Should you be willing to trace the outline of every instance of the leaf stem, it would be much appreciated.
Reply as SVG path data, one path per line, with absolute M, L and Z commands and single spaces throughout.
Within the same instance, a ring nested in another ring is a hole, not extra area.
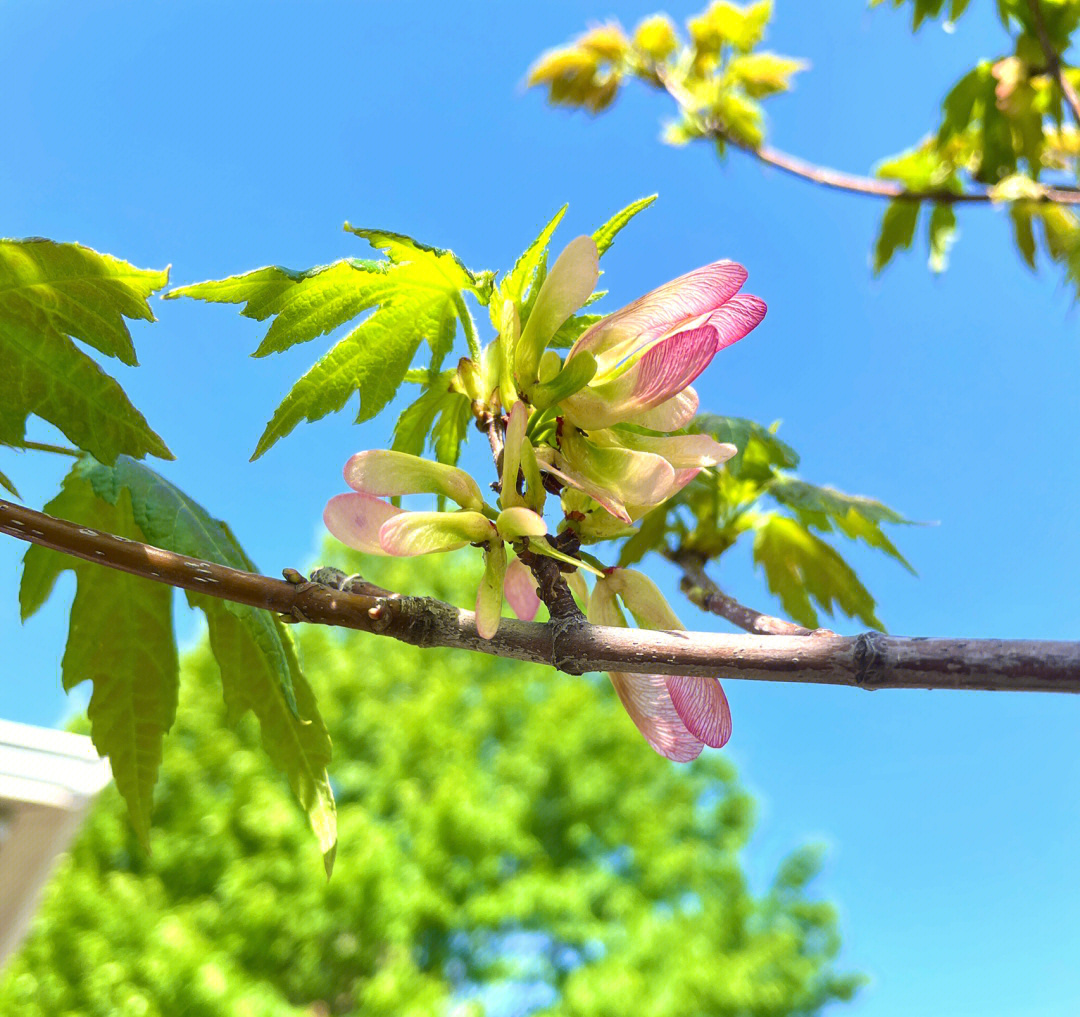
M 79 450 L 69 447 L 45 443 L 41 443 L 32 441 L 24 441 L 18 446 L 13 447 L 29 450 L 33 450 L 45 452 L 77 458 L 82 454 Z
M 455 291 L 453 299 L 458 316 L 462 324 L 471 358 L 479 367 L 481 358 L 481 350 L 474 322 L 460 291 Z

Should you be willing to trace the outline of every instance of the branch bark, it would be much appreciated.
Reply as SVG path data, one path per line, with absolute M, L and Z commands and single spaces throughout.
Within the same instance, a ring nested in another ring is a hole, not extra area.
M 768 615 L 746 606 L 721 591 L 705 571 L 705 558 L 698 553 L 680 548 L 674 551 L 668 551 L 665 556 L 682 570 L 683 574 L 680 580 L 680 588 L 690 601 L 703 610 L 723 618 L 750 633 L 765 635 L 790 635 L 794 636 L 835 635 L 832 631 L 825 629 L 812 630 L 777 617 Z
M 769 146 L 753 146 L 732 135 L 722 124 L 706 121 L 707 135 L 788 174 L 829 189 L 889 200 L 910 201 L 928 201 L 940 204 L 991 204 L 994 200 L 990 188 L 957 192 L 942 188 L 919 191 L 907 189 L 900 182 L 854 174 L 815 164 Z M 1053 204 L 1080 205 L 1080 188 L 1069 186 L 1048 186 L 1042 190 L 1042 200 Z M 654 78 L 682 109 L 693 111 L 694 101 L 671 78 L 657 69 Z M 1059 79 L 1063 89 L 1071 88 L 1063 76 Z
M 104 533 L 0 499 L 0 532 L 89 561 L 155 581 L 285 614 L 297 620 L 344 627 L 386 635 L 417 646 L 458 648 L 543 664 L 555 664 L 568 673 L 602 670 L 844 685 L 868 689 L 899 688 L 1080 692 L 1080 643 L 1018 640 L 907 638 L 868 633 L 853 637 L 758 636 L 613 628 L 584 623 L 560 631 L 556 656 L 553 625 L 504 619 L 494 639 L 484 640 L 477 634 L 474 614 L 431 598 L 381 594 L 374 586 L 365 593 L 348 592 L 301 580 L 291 569 L 289 582 L 237 570 Z

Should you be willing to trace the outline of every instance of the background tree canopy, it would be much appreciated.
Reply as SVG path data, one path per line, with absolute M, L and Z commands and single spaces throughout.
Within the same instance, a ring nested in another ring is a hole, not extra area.
M 849 999 L 862 979 L 835 969 L 839 938 L 834 908 L 806 891 L 818 867 L 818 851 L 807 847 L 788 856 L 763 894 L 753 894 L 739 860 L 753 826 L 753 804 L 724 757 L 709 753 L 687 768 L 676 768 L 646 749 L 604 677 L 572 678 L 539 667 L 411 647 L 366 635 L 302 628 L 298 643 L 334 735 L 340 844 L 334 879 L 326 885 L 316 846 L 284 780 L 268 770 L 253 722 L 223 730 L 216 666 L 204 643 L 185 659 L 179 711 L 157 791 L 151 857 L 140 848 L 119 796 L 110 788 L 49 891 L 30 938 L 0 980 L 0 1012 L 35 1017 L 66 1015 L 229 1017 L 342 1014 L 429 1014 L 468 1001 L 492 1014 L 542 1012 L 593 1017 L 633 1012 L 651 1017 L 752 1014 L 768 1017 L 814 1013 L 829 1001 Z M 434 579 L 436 595 L 467 600 L 478 579 L 474 558 L 458 553 Z M 375 580 L 406 589 L 417 582 L 415 561 L 382 562 L 377 570 L 362 562 Z

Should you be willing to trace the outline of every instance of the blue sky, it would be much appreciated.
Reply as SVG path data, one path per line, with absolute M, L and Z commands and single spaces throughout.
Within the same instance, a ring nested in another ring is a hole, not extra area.
M 341 223 L 386 227 L 456 251 L 473 268 L 505 268 L 557 207 L 570 201 L 562 243 L 642 194 L 661 193 L 604 260 L 612 309 L 682 272 L 722 256 L 741 260 L 771 311 L 761 328 L 719 357 L 698 385 L 705 408 L 766 421 L 783 418 L 782 435 L 802 453 L 806 479 L 877 497 L 931 526 L 894 534 L 920 576 L 854 553 L 891 632 L 913 635 L 1077 638 L 1080 321 L 1052 266 L 1034 277 L 1012 252 L 1003 213 L 964 208 L 949 273 L 933 278 L 919 249 L 874 280 L 867 259 L 881 207 L 875 200 L 828 193 L 735 156 L 721 166 L 707 148 L 668 149 L 657 141 L 666 101 L 634 87 L 601 119 L 550 109 L 521 83 L 532 58 L 608 15 L 631 25 L 655 4 L 550 0 L 544 4 L 330 3 L 38 3 L 0 5 L 0 231 L 82 242 L 149 268 L 171 264 L 174 285 L 276 263 L 300 269 L 367 250 Z M 832 849 L 819 889 L 842 908 L 846 965 L 871 973 L 874 983 L 845 1011 L 856 1017 L 1057 1016 L 1080 1003 L 1080 872 L 1077 868 L 1080 700 L 1053 696 L 844 690 L 728 681 L 736 732 L 728 750 L 761 803 L 761 824 L 746 863 L 760 881 L 794 843 L 820 838 Z M 141 368 L 111 367 L 179 458 L 160 470 L 231 525 L 265 573 L 309 563 L 321 537 L 321 505 L 341 489 L 340 466 L 351 452 L 386 442 L 390 417 L 354 429 L 345 413 L 300 428 L 253 465 L 246 462 L 264 422 L 290 384 L 326 346 L 316 342 L 263 361 L 248 360 L 263 330 L 226 308 L 156 303 L 159 325 L 134 328 Z M 945 88 L 979 57 L 998 54 L 1007 43 L 987 11 L 968 14 L 951 35 L 932 24 L 912 38 L 905 10 L 779 0 L 770 45 L 813 62 L 793 93 L 770 104 L 772 142 L 809 159 L 857 171 L 915 141 L 933 122 Z M 59 683 L 68 582 L 59 600 L 21 628 L 13 596 L 21 547 L 0 540 L 0 573 L 10 593 L 0 604 L 0 715 L 35 723 L 59 723 L 67 707 Z M 0 465 L 35 507 L 54 495 L 63 464 L 0 452 Z M 746 554 L 735 553 L 716 576 L 729 591 L 756 606 L 774 607 Z M 687 605 L 680 610 L 690 627 L 711 627 Z M 679 21 L 697 8 L 675 3 L 666 8 Z

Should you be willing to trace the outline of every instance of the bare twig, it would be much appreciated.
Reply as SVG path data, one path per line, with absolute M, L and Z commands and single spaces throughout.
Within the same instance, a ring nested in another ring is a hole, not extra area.
M 1027 5 L 1031 13 L 1037 36 L 1047 62 L 1047 69 L 1053 77 L 1070 109 L 1075 123 L 1080 127 L 1080 97 L 1064 74 L 1060 56 L 1048 34 L 1039 0 L 1027 0 Z
M 920 202 L 925 201 L 940 204 L 987 204 L 995 200 L 990 188 L 981 188 L 957 192 L 944 188 L 912 190 L 895 181 L 857 175 L 817 165 L 785 152 L 765 145 L 755 147 L 733 135 L 723 124 L 704 118 L 707 136 L 729 145 L 767 165 L 804 180 L 834 190 L 891 200 Z M 1026 199 L 1065 205 L 1080 205 L 1080 188 L 1069 186 L 1043 187 L 1040 199 Z M 694 112 L 695 102 L 670 76 L 657 68 L 654 78 L 684 111 Z
M 705 559 L 698 552 L 681 549 L 666 552 L 665 556 L 684 572 L 680 582 L 680 588 L 690 601 L 705 611 L 720 616 L 748 632 L 763 635 L 789 635 L 793 636 L 836 635 L 828 629 L 812 630 L 777 617 L 767 615 L 744 605 L 721 591 L 705 571 Z
M 918 688 L 1080 692 L 1080 642 L 887 637 L 875 632 L 852 637 L 757 636 L 615 628 L 583 623 L 564 630 L 559 640 L 558 667 L 573 674 L 591 670 L 703 676 L 843 685 L 865 688 Z M 544 664 L 553 663 L 553 625 L 503 619 L 494 639 L 480 638 L 473 613 L 431 598 L 344 592 L 313 583 L 281 581 L 207 562 L 101 532 L 0 500 L 0 532 L 101 565 L 167 584 L 285 614 L 298 619 L 388 635 L 413 645 L 451 647 Z

